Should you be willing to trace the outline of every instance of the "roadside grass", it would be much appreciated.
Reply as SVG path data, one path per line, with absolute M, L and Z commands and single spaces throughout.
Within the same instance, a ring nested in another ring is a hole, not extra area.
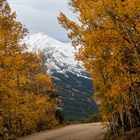
M 109 131 L 106 133 L 103 139 L 104 140 L 140 140 L 140 127 L 136 128 L 135 128 L 129 131 L 125 132 L 125 135 L 120 134 L 122 133 L 114 134 L 113 134 Z
M 67 122 L 63 122 L 62 127 L 63 127 L 74 124 L 81 124 L 81 122 L 77 121 L 69 122 L 71 121 L 65 121 Z

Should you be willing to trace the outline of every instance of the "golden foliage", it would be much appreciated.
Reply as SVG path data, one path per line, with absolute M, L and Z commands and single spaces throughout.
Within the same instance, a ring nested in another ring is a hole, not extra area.
M 27 29 L 23 27 L 21 23 L 16 21 L 16 14 L 11 12 L 11 10 L 6 0 L 1 0 L 0 3 L 0 138 L 9 139 L 15 139 L 20 136 L 26 135 L 36 131 L 47 129 L 58 125 L 58 121 L 55 116 L 58 101 L 57 97 L 52 97 L 52 94 L 55 94 L 52 84 L 51 78 L 43 71 L 42 73 L 41 68 L 43 63 L 40 57 L 35 53 L 27 52 L 25 44 L 21 43 L 21 39 L 27 34 Z
M 113 132 L 117 134 L 117 127 L 121 125 L 123 135 L 125 129 L 131 129 L 138 125 L 140 126 L 140 85 L 140 24 L 140 0 L 87 0 L 71 0 L 69 4 L 73 13 L 75 13 L 79 20 L 79 24 L 77 24 L 73 21 L 71 21 L 62 13 L 59 14 L 58 20 L 62 27 L 71 32 L 67 35 L 72 41 L 72 45 L 79 48 L 79 52 L 76 56 L 77 60 L 83 61 L 85 67 L 92 77 L 95 91 L 94 95 L 94 99 L 100 104 L 99 109 L 103 118 L 106 121 L 110 121 L 110 126 Z

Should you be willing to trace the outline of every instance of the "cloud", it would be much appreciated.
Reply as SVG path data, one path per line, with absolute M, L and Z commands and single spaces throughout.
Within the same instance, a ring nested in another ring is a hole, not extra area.
M 60 10 L 61 11 L 67 14 L 65 15 L 71 16 L 70 12 L 68 7 L 67 0 L 50 0 L 52 1 L 44 0 L 39 0 L 41 1 L 35 0 L 27 0 L 29 1 L 24 0 L 20 0 L 16 1 L 12 0 L 9 0 L 10 6 L 12 10 L 12 11 L 16 11 L 17 15 L 17 20 L 21 22 L 23 24 L 29 29 L 30 33 L 43 32 L 61 41 L 68 41 L 67 36 L 67 31 L 64 30 L 58 23 L 57 18 L 59 14 Z

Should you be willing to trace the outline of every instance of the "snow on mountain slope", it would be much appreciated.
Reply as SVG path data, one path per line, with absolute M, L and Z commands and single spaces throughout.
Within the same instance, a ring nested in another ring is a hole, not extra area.
M 53 82 L 54 85 L 58 92 L 57 93 L 62 101 L 59 107 L 62 108 L 63 112 L 65 115 L 65 120 L 70 121 L 77 121 L 75 120 L 83 121 L 87 118 L 92 114 L 97 112 L 97 107 L 95 103 L 92 99 L 93 91 L 93 86 L 91 78 L 89 72 L 88 74 L 82 65 L 82 64 L 75 60 L 75 55 L 76 51 L 70 43 L 63 43 L 56 40 L 51 37 L 48 36 L 43 33 L 38 33 L 36 34 L 28 35 L 24 40 L 28 47 L 29 52 L 30 51 L 35 51 L 39 50 L 46 56 L 45 61 L 48 69 L 47 73 L 51 75 Z
M 58 41 L 47 35 L 43 33 L 40 32 L 35 34 L 29 35 L 24 39 L 26 44 L 27 44 L 29 51 L 38 50 L 39 50 L 45 53 L 47 60 L 46 58 L 47 63 L 46 61 L 47 66 L 49 69 L 47 72 L 51 74 L 55 71 L 55 72 L 62 73 L 66 76 L 68 77 L 67 73 L 65 72 L 70 72 L 82 77 L 89 78 L 85 73 L 84 75 L 85 70 L 82 65 L 83 64 L 75 60 L 75 56 L 76 51 L 70 43 L 63 43 Z

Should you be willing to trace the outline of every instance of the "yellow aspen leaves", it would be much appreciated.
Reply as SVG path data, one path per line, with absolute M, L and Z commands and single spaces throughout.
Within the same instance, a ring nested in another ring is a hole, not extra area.
M 55 116 L 57 106 L 59 102 L 57 96 L 52 97 L 52 94 L 55 94 L 52 84 L 51 78 L 43 71 L 41 71 L 41 67 L 42 67 L 44 63 L 36 53 L 27 52 L 26 47 L 21 41 L 27 33 L 27 29 L 23 27 L 21 23 L 16 20 L 16 14 L 11 12 L 11 10 L 6 0 L 0 0 L 0 139 L 16 139 L 19 137 L 38 131 L 44 130 L 58 125 L 59 121 Z
M 72 41 L 72 45 L 79 48 L 79 53 L 75 55 L 78 60 L 83 61 L 83 65 L 91 75 L 92 77 L 94 89 L 95 89 L 94 98 L 99 104 L 99 109 L 102 116 L 103 120 L 110 122 L 110 126 L 113 133 L 118 133 L 117 128 L 122 127 L 122 135 L 126 129 L 127 131 L 126 127 L 133 130 L 133 127 L 140 126 L 140 73 L 140 32 L 140 1 L 138 0 L 98 0 L 71 0 L 69 3 L 70 8 L 73 13 L 76 14 L 79 23 L 74 22 L 69 19 L 62 13 L 58 16 L 58 21 L 61 26 L 67 30 L 71 30 L 68 36 Z

